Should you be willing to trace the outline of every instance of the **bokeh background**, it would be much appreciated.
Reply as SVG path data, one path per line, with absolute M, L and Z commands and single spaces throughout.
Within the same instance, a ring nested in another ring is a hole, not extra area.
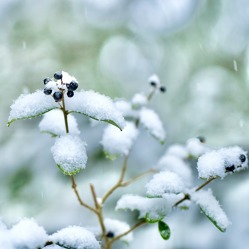
M 114 98 L 123 98 L 130 99 L 136 92 L 149 92 L 149 86 L 147 80 L 150 75 L 156 73 L 167 88 L 167 94 L 157 94 L 150 104 L 158 112 L 165 125 L 168 135 L 166 145 L 160 145 L 148 135 L 141 135 L 133 150 L 129 164 L 128 177 L 152 167 L 169 145 L 176 143 L 185 143 L 188 138 L 201 135 L 206 137 L 208 145 L 214 148 L 232 145 L 238 145 L 249 150 L 249 118 L 248 113 L 249 77 L 249 3 L 245 0 L 221 0 L 215 1 L 201 0 L 70 0 L 44 0 L 40 1 L 24 0 L 0 0 L 0 77 L 1 81 L 0 102 L 0 217 L 9 227 L 23 217 L 33 217 L 50 233 L 69 225 L 95 226 L 98 220 L 80 207 L 71 189 L 70 179 L 62 175 L 54 164 L 50 150 L 54 140 L 47 135 L 40 134 L 38 126 L 40 118 L 16 122 L 9 129 L 6 125 L 11 104 L 22 92 L 31 92 L 43 87 L 43 78 L 50 76 L 57 70 L 64 70 L 75 76 L 80 82 L 80 87 L 87 90 L 92 89 Z M 135 232 L 135 240 L 128 248 L 184 249 L 235 248 L 248 248 L 249 240 L 249 180 L 247 171 L 211 184 L 215 193 L 233 223 L 226 233 L 221 233 L 194 207 L 188 212 L 175 212 L 167 218 L 172 230 L 172 238 L 166 242 L 161 239 L 157 232 L 156 226 L 143 227 Z M 92 127 L 86 117 L 77 116 L 81 129 L 81 136 L 88 144 L 88 168 L 77 176 L 79 189 L 84 199 L 91 202 L 89 187 L 90 182 L 95 184 L 99 197 L 117 178 L 123 159 L 111 162 L 104 158 L 100 142 L 104 124 Z M 145 178 L 127 189 L 118 190 L 105 208 L 105 212 L 108 217 L 117 217 L 131 224 L 135 223 L 136 214 L 130 213 L 114 212 L 113 208 L 121 193 L 144 193 Z M 116 248 L 127 248 L 121 244 L 117 244 Z M 195 172 L 195 161 L 192 168 Z

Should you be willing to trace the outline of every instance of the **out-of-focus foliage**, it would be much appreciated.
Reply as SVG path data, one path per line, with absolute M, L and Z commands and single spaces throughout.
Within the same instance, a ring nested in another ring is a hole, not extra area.
M 60 175 L 52 159 L 50 148 L 55 141 L 45 134 L 40 134 L 37 125 L 40 119 L 16 122 L 10 129 L 6 126 L 10 105 L 22 92 L 33 91 L 43 87 L 43 79 L 58 70 L 65 70 L 74 75 L 80 82 L 79 89 L 92 89 L 115 98 L 130 98 L 137 92 L 148 90 L 147 78 L 154 73 L 158 74 L 168 91 L 165 95 L 158 95 L 152 100 L 153 108 L 158 109 L 167 129 L 168 138 L 164 146 L 159 145 L 148 136 L 141 136 L 135 147 L 130 159 L 130 173 L 143 171 L 153 166 L 169 143 L 184 142 L 190 137 L 204 135 L 211 146 L 215 147 L 236 144 L 247 147 L 249 134 L 248 101 L 249 84 L 248 71 L 249 54 L 248 49 L 249 3 L 245 0 L 230 1 L 166 0 L 70 0 L 45 0 L 41 1 L 23 0 L 1 0 L 0 5 L 0 77 L 1 81 L 0 104 L 0 216 L 8 224 L 15 223 L 21 216 L 33 217 L 50 232 L 68 225 L 95 225 L 96 219 L 88 220 L 89 212 L 81 209 L 72 192 L 69 179 Z M 225 234 L 219 234 L 209 223 L 199 219 L 195 212 L 186 217 L 185 213 L 175 214 L 169 222 L 172 232 L 170 241 L 161 241 L 157 234 L 149 228 L 140 230 L 131 248 L 221 248 L 220 243 L 229 249 L 239 244 L 242 249 L 249 243 L 247 233 L 249 225 L 239 226 L 248 212 L 242 209 L 244 216 L 239 215 L 241 206 L 248 206 L 247 196 L 240 194 L 242 187 L 236 187 L 238 195 L 234 194 L 234 187 L 239 181 L 248 187 L 248 180 L 245 173 L 219 183 L 220 197 L 230 204 L 228 209 L 233 225 Z M 89 168 L 78 176 L 79 188 L 85 199 L 90 199 L 88 183 L 93 182 L 97 187 L 100 196 L 118 175 L 122 161 L 110 162 L 102 156 L 100 142 L 103 127 L 90 127 L 87 119 L 78 116 L 82 137 L 88 142 Z M 129 192 L 144 193 L 144 182 L 142 181 L 132 186 Z M 120 214 L 107 209 L 112 206 L 107 205 L 106 211 L 111 218 Z M 233 238 L 233 244 L 227 244 L 228 238 Z M 113 205 L 118 195 L 113 195 Z M 236 201 L 236 213 L 232 207 Z M 144 239 L 152 236 L 156 238 L 148 240 Z

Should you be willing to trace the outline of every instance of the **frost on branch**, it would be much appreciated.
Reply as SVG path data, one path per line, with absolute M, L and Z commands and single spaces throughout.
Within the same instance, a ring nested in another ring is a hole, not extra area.
M 197 192 L 194 192 L 191 196 L 191 200 L 198 204 L 201 210 L 220 231 L 225 232 L 228 226 L 231 224 L 227 217 L 225 213 L 222 209 L 219 203 L 213 195 L 211 190 L 209 188 L 206 192 L 206 190 L 201 190 Z
M 173 196 L 168 196 L 165 201 L 165 199 L 161 198 L 147 198 L 140 196 L 127 194 L 123 196 L 122 196 L 117 203 L 116 208 L 116 210 L 126 210 L 128 209 L 132 211 L 137 210 L 139 211 L 139 218 L 146 218 L 147 221 L 152 223 L 161 220 L 171 211 L 173 203 L 177 202 Z
M 248 167 L 248 165 L 247 152 L 243 150 L 239 147 L 238 146 L 234 146 L 234 147 L 223 148 L 218 150 L 211 151 L 206 153 L 199 158 L 197 164 L 197 168 L 199 173 L 199 177 L 204 179 L 208 179 L 212 177 L 217 177 L 224 178 L 225 176 L 234 172 L 237 172 L 244 169 Z
M 40 226 L 32 219 L 22 219 L 19 223 L 13 226 L 9 231 L 11 240 L 14 248 L 19 248 L 32 249 L 41 247 L 46 243 L 47 239 L 47 235 L 44 229 Z M 2 247 L 6 249 L 8 249 L 6 247 Z
M 105 128 L 102 140 L 101 142 L 104 148 L 105 153 L 110 159 L 115 158 L 119 155 L 128 155 L 129 152 L 134 142 L 137 137 L 139 132 L 135 125 L 131 122 L 127 122 L 125 128 L 121 131 L 110 125 Z
M 51 149 L 52 154 L 55 161 L 57 165 L 60 169 L 65 175 L 73 175 L 77 173 L 82 169 L 86 168 L 87 156 L 85 146 L 86 146 L 84 142 L 82 142 L 80 138 L 78 136 L 74 136 L 69 134 L 67 134 L 57 138 L 54 145 Z
M 151 180 L 146 184 L 147 194 L 148 197 L 161 197 L 166 193 L 172 193 L 176 194 L 180 193 L 184 191 L 186 187 L 184 183 L 182 178 L 180 176 L 173 172 L 167 171 L 162 171 L 162 172 L 155 174 Z
M 54 243 L 63 247 L 63 248 L 84 249 L 100 249 L 100 246 L 98 241 L 97 241 L 92 233 L 86 229 L 82 227 L 76 226 L 72 226 L 60 230 L 50 236 L 49 237 L 49 241 L 50 240 Z
M 34 93 L 30 94 L 23 94 L 18 97 L 11 106 L 10 108 L 11 108 L 10 114 L 8 120 L 8 125 L 9 125 L 16 120 L 23 119 L 33 118 L 37 116 L 39 116 L 51 110 L 59 107 L 57 103 L 50 97 L 44 95 L 43 91 L 39 90 Z
M 125 122 L 123 117 L 120 111 L 116 108 L 114 104 L 110 98 L 106 96 L 93 91 L 83 91 L 79 92 L 75 92 L 74 96 L 73 98 L 69 98 L 65 96 L 65 101 L 67 109 L 71 112 L 75 112 L 83 114 L 92 118 L 100 121 L 104 121 L 116 126 L 120 129 L 122 130 L 125 126 Z
M 112 238 L 122 234 L 130 229 L 130 227 L 127 223 L 119 221 L 114 219 L 106 218 L 104 221 L 104 222 L 106 229 L 107 237 Z M 120 238 L 120 240 L 126 243 L 129 243 L 133 240 L 133 236 L 132 232 Z
M 44 115 L 39 125 L 40 131 L 43 132 L 51 134 L 53 136 L 59 136 L 65 134 L 66 132 L 63 113 L 61 110 L 56 110 L 58 109 L 54 110 L 53 110 L 45 114 Z M 68 116 L 68 124 L 70 132 L 70 134 L 75 135 L 79 135 L 80 133 L 75 117 L 70 114 Z
M 140 121 L 144 126 L 150 133 L 153 136 L 163 143 L 165 139 L 166 135 L 162 122 L 158 116 L 153 110 L 146 108 L 142 108 L 140 112 Z

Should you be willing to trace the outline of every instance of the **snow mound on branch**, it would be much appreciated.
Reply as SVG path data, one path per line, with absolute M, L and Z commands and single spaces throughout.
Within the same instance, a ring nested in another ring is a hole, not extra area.
M 86 229 L 82 227 L 76 226 L 72 226 L 62 229 L 55 233 L 50 236 L 49 237 L 49 241 L 50 240 L 57 244 L 62 246 L 63 248 L 86 249 L 100 249 L 100 247 L 99 243 L 91 232 Z

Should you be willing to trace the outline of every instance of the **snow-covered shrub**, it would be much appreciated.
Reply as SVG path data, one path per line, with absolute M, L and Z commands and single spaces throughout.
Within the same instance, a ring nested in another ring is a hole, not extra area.
M 128 159 L 135 142 L 139 136 L 141 126 L 163 145 L 167 136 L 163 124 L 157 113 L 149 107 L 149 102 L 153 96 L 159 92 L 165 93 L 166 89 L 161 83 L 157 75 L 153 75 L 148 79 L 151 87 L 149 94 L 137 93 L 129 100 L 118 100 L 114 102 L 108 97 L 92 91 L 77 91 L 79 84 L 76 78 L 63 71 L 57 71 L 52 78 L 44 78 L 44 90 L 38 90 L 34 93 L 21 95 L 11 106 L 8 125 L 19 119 L 28 119 L 43 115 L 43 118 L 39 125 L 41 132 L 50 134 L 56 140 L 51 149 L 52 155 L 56 164 L 62 173 L 71 178 L 72 186 L 74 192 L 80 205 L 89 210 L 98 217 L 99 225 L 92 232 L 81 226 L 71 226 L 64 228 L 50 235 L 32 219 L 24 219 L 10 229 L 0 222 L 0 247 L 11 249 L 47 248 L 92 249 L 104 248 L 108 249 L 112 248 L 113 243 L 119 240 L 129 244 L 133 238 L 133 231 L 143 225 L 157 222 L 159 233 L 163 239 L 168 240 L 171 234 L 167 215 L 177 208 L 188 210 L 191 204 L 196 204 L 220 231 L 224 232 L 230 224 L 229 219 L 214 196 L 211 189 L 203 190 L 206 185 L 218 178 L 222 179 L 226 176 L 247 168 L 248 161 L 247 152 L 237 146 L 214 150 L 207 146 L 203 137 L 191 138 L 184 144 L 174 144 L 168 148 L 152 169 L 125 180 L 125 176 L 128 165 Z M 101 196 L 97 196 L 95 186 L 90 183 L 90 187 L 94 205 L 85 202 L 79 193 L 74 175 L 87 167 L 86 143 L 79 137 L 81 128 L 74 117 L 75 113 L 82 114 L 96 121 L 103 121 L 109 123 L 104 130 L 101 142 L 105 155 L 110 159 L 115 159 L 123 156 L 123 164 L 119 178 L 114 185 Z M 141 196 L 127 193 L 118 200 L 115 210 L 137 210 L 139 214 L 137 223 L 131 226 L 124 221 L 105 217 L 104 208 L 106 202 L 113 192 L 134 182 L 143 176 L 155 173 L 144 187 L 146 192 L 145 196 Z M 199 179 L 206 181 L 197 186 L 189 160 L 196 160 Z

